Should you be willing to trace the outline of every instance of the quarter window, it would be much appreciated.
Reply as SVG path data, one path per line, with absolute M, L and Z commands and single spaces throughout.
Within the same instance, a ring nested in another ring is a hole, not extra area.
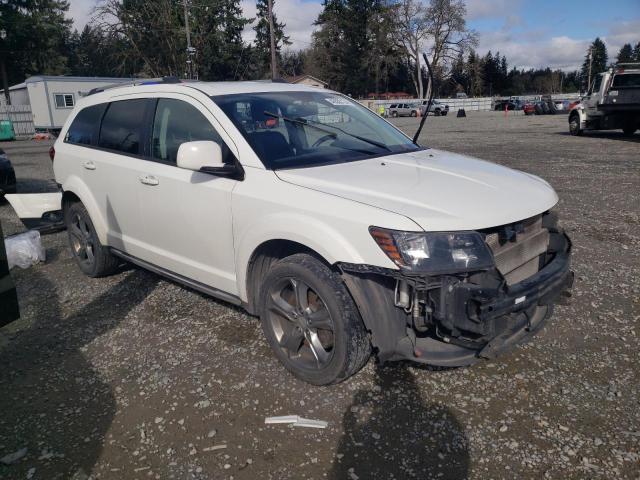
M 67 108 L 73 108 L 75 104 L 74 98 L 74 94 L 54 94 L 54 97 L 56 108 L 60 109 Z
M 186 142 L 207 140 L 216 142 L 221 146 L 224 162 L 228 163 L 233 161 L 233 155 L 220 136 L 203 114 L 193 106 L 183 101 L 172 99 L 160 99 L 157 104 L 153 129 L 151 151 L 153 159 L 176 164 L 178 150 L 181 144 Z
M 76 144 L 85 145 L 98 145 L 98 135 L 101 119 L 108 104 L 100 104 L 83 108 L 74 119 L 66 134 L 65 141 Z
M 145 110 L 147 103 L 146 99 L 129 100 L 117 101 L 110 104 L 104 116 L 100 132 L 99 147 L 117 151 L 129 154 L 139 155 L 143 154 L 141 146 L 142 130 L 144 123 Z

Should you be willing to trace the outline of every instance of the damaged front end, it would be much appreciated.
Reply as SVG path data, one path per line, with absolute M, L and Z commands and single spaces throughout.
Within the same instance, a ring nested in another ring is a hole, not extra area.
M 407 258 L 399 253 L 397 236 L 385 238 L 376 231 L 371 233 L 381 247 L 402 268 L 395 270 L 365 265 L 339 263 L 344 280 L 359 308 L 381 362 L 406 359 L 438 366 L 467 366 L 482 358 L 492 358 L 533 335 L 550 315 L 554 303 L 573 286 L 573 273 L 570 269 L 571 241 L 557 225 L 557 217 L 552 211 L 520 222 L 472 233 L 482 240 L 491 258 L 491 265 L 482 258 L 483 250 L 473 243 L 474 236 L 453 239 L 463 243 L 468 250 L 454 248 L 448 252 L 457 261 L 451 264 L 451 271 L 437 271 L 439 264 L 432 264 L 436 271 L 417 272 L 405 267 Z M 420 258 L 435 257 L 438 247 L 437 241 L 431 241 Z M 412 255 L 419 251 L 413 242 L 410 246 Z M 461 265 L 471 268 L 454 268 Z

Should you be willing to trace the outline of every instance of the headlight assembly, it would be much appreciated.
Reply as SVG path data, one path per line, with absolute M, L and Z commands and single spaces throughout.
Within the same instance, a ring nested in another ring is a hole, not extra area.
M 376 242 L 385 253 L 396 265 L 402 269 L 414 272 L 437 273 L 452 273 L 487 269 L 494 266 L 493 257 L 490 250 L 479 233 L 475 232 L 409 232 L 383 229 L 378 227 L 370 227 L 369 231 Z

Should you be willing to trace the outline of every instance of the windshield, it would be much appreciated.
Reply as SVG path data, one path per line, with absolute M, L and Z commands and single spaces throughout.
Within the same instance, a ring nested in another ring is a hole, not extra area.
M 298 91 L 294 92 L 273 92 L 217 96 L 211 97 L 238 128 L 266 167 L 270 169 L 295 168 L 353 161 L 378 156 L 418 150 L 421 148 L 377 115 L 354 101 L 331 92 L 317 92 Z
M 626 74 L 620 75 L 620 74 L 614 76 L 612 84 L 612 88 L 640 88 L 640 74 Z

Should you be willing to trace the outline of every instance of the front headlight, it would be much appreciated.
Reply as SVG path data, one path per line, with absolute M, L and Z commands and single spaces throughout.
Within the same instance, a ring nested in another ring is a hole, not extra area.
M 409 232 L 383 229 L 378 227 L 370 227 L 369 231 L 376 242 L 389 258 L 400 268 L 414 272 L 439 273 L 451 273 L 486 269 L 494 266 L 492 253 L 480 234 L 476 232 Z

